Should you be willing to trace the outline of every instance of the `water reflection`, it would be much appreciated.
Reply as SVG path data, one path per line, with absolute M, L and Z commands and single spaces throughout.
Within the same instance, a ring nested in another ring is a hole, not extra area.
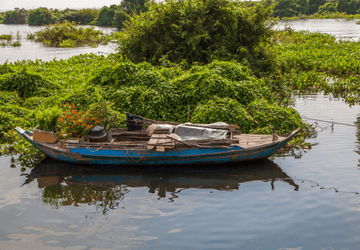
M 182 190 L 191 188 L 202 189 L 209 189 L 227 191 L 237 190 L 242 183 L 254 181 L 259 181 L 270 182 L 269 187 L 274 190 L 276 181 L 280 181 L 285 182 L 294 187 L 295 192 L 300 188 L 280 167 L 273 162 L 269 160 L 258 161 L 239 165 L 233 164 L 227 164 L 220 167 L 216 166 L 189 167 L 183 168 L 178 166 L 168 167 L 158 166 L 142 167 L 97 166 L 79 165 L 63 162 L 59 162 L 48 158 L 31 170 L 30 174 L 25 174 L 26 178 L 23 186 L 37 180 L 37 187 L 41 189 L 41 198 L 44 203 L 51 206 L 55 209 L 65 206 L 79 206 L 79 204 L 85 204 L 94 205 L 98 212 L 105 214 L 111 209 L 118 208 L 120 203 L 131 190 L 131 188 L 140 187 L 147 187 L 149 193 L 156 194 L 158 198 L 168 198 L 169 202 L 174 202 L 181 194 Z

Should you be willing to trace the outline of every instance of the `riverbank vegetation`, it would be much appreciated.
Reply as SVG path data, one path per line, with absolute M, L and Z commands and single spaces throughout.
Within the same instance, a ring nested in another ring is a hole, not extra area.
M 332 18 L 339 19 L 337 18 L 350 19 L 360 19 L 360 2 L 355 0 L 337 0 L 333 1 L 321 0 L 270 0 L 266 2 L 269 4 L 273 4 L 274 8 L 274 16 L 283 19 L 293 20 L 296 19 L 317 19 Z
M 17 8 L 13 11 L 0 12 L 0 23 L 7 24 L 28 24 L 32 26 L 48 25 L 51 24 L 62 23 L 66 21 L 82 25 L 92 25 L 114 27 L 120 30 L 123 26 L 123 23 L 128 19 L 130 15 L 146 11 L 145 0 L 124 0 L 118 5 L 112 5 L 109 7 L 105 6 L 100 9 L 91 8 L 79 9 L 69 9 L 61 10 L 43 7 L 40 7 L 36 9 L 30 10 L 21 9 Z
M 278 63 L 279 74 L 284 84 L 294 91 L 299 93 L 323 91 L 331 94 L 346 101 L 351 105 L 358 104 L 360 100 L 360 84 L 359 80 L 360 74 L 360 63 L 358 59 L 360 55 L 360 42 L 348 40 L 336 40 L 334 36 L 328 34 L 312 33 L 305 31 L 296 32 L 290 29 L 283 31 L 278 31 L 274 37 L 274 45 L 270 47 L 274 54 Z

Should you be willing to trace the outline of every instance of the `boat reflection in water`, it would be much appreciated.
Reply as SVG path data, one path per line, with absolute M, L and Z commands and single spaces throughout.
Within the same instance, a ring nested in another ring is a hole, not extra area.
M 228 191 L 239 189 L 240 184 L 245 182 L 258 181 L 270 182 L 270 187 L 274 190 L 274 185 L 275 181 L 280 181 L 288 183 L 297 191 L 299 187 L 278 165 L 268 159 L 264 160 L 238 164 L 225 164 L 217 168 L 216 165 L 187 167 L 183 168 L 177 166 L 171 167 L 153 166 L 145 168 L 130 166 L 132 167 L 107 166 L 97 165 L 93 166 L 81 165 L 57 161 L 49 158 L 47 158 L 32 170 L 25 181 L 24 185 L 36 180 L 39 188 L 43 189 L 41 194 L 43 203 L 49 204 L 54 208 L 71 205 L 76 206 L 83 203 L 95 205 L 98 210 L 105 214 L 111 209 L 118 207 L 120 202 L 130 190 L 131 187 L 147 187 L 150 193 L 156 193 L 159 198 L 163 198 L 168 197 L 170 202 L 174 202 L 179 197 L 182 190 L 191 188 L 202 189 L 208 189 Z

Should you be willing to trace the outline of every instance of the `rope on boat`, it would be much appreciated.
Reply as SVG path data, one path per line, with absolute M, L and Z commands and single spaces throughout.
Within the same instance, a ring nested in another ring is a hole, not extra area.
M 129 156 L 131 160 L 135 162 L 136 163 L 140 162 L 143 158 L 144 158 L 146 149 L 148 144 L 146 144 L 144 149 L 143 154 L 139 160 L 134 160 L 130 154 L 129 154 L 128 150 L 124 145 L 125 150 L 126 150 L 125 154 Z
M 329 123 L 342 125 L 349 126 L 358 127 L 357 125 L 344 123 L 336 122 L 332 121 L 328 121 L 319 119 L 310 118 L 302 116 L 303 119 L 306 119 L 318 121 Z

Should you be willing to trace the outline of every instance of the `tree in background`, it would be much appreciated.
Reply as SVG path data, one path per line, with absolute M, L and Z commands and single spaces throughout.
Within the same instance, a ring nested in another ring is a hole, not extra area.
M 60 22 L 64 22 L 65 20 L 71 22 L 75 22 L 75 23 L 84 25 L 88 24 L 96 19 L 99 14 L 100 10 L 93 8 L 87 8 L 85 9 L 76 10 L 72 9 L 67 9 L 63 11 L 58 14 L 58 19 Z
M 350 1 L 351 0 L 339 0 L 337 6 L 337 11 L 340 12 L 348 12 Z
M 299 9 L 298 10 L 300 14 L 307 14 L 309 9 L 309 0 L 297 0 L 297 4 L 299 5 Z
M 98 17 L 93 22 L 89 23 L 93 25 L 104 26 L 112 26 L 113 21 L 115 13 L 115 11 L 119 8 L 115 5 L 112 5 L 109 7 L 104 6 L 99 13 Z
M 344 12 L 348 14 L 355 14 L 358 12 L 356 11 L 357 5 L 356 0 L 339 0 L 338 4 L 337 5 L 337 11 L 340 12 Z
M 14 11 L 6 11 L 5 14 L 3 21 L 4 24 L 26 24 L 29 14 L 29 12 L 23 8 L 21 9 L 17 8 L 16 7 Z
M 278 0 L 274 8 L 274 15 L 279 17 L 281 18 L 286 17 L 290 17 L 295 16 L 299 13 L 300 7 L 300 5 L 294 0 Z
M 333 3 L 329 2 L 319 7 L 318 13 L 320 14 L 329 13 L 335 13 L 337 10 L 337 3 Z
M 272 12 L 271 8 L 261 3 L 254 2 L 253 6 L 245 8 L 245 3 L 237 2 L 230 0 L 205 0 L 201 1 L 183 0 L 165 0 L 164 2 L 150 3 L 148 12 L 143 12 L 138 15 L 131 16 L 125 24 L 120 42 L 119 51 L 134 62 L 148 61 L 158 65 L 161 59 L 165 57 L 170 61 L 179 63 L 185 60 L 190 64 L 194 62 L 208 63 L 216 59 L 223 60 L 234 60 L 248 62 L 255 69 L 262 71 L 268 70 L 273 66 L 270 56 L 265 50 L 264 44 L 268 42 L 273 32 L 269 18 Z
M 356 14 L 357 12 L 357 4 L 356 0 L 351 0 L 349 4 L 348 12 L 346 13 L 351 14 Z
M 41 7 L 30 11 L 29 16 L 27 22 L 30 25 L 37 26 L 51 24 L 55 22 L 56 20 L 51 11 L 44 7 Z
M 127 20 L 128 16 L 134 14 L 138 14 L 142 12 L 147 11 L 147 7 L 145 5 L 145 0 L 123 0 L 119 6 L 117 11 L 115 13 L 113 22 L 113 26 L 120 30 L 124 27 L 123 26 L 124 22 Z
M 325 4 L 326 2 L 326 0 L 309 0 L 309 7 L 307 15 L 308 14 L 313 14 L 317 12 L 318 12 L 318 10 L 320 6 Z
M 122 8 L 118 8 L 114 15 L 113 24 L 112 22 L 113 27 L 115 27 L 119 30 L 121 30 L 124 26 L 125 21 L 129 18 L 129 16 Z
M 0 24 L 3 23 L 4 18 L 5 14 L 4 12 L 0 12 Z

